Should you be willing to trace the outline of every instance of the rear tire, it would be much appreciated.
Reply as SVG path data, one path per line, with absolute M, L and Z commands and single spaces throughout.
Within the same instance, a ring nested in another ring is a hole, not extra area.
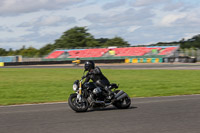
M 82 102 L 78 102 L 77 95 L 78 94 L 75 93 L 71 94 L 68 100 L 68 103 L 72 110 L 76 111 L 77 112 L 86 112 L 89 106 L 88 102 L 86 98 L 82 97 Z
M 127 95 L 126 97 L 120 100 L 114 102 L 113 105 L 119 109 L 125 109 L 129 108 L 131 104 L 131 100 L 129 96 Z M 114 92 L 117 93 L 121 90 L 117 90 L 117 91 Z

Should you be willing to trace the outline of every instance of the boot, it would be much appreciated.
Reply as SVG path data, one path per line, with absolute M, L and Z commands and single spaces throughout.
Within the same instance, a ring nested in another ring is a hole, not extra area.
M 107 87 L 105 87 L 105 91 L 106 90 L 108 95 L 107 99 L 112 99 L 114 97 L 114 93 Z

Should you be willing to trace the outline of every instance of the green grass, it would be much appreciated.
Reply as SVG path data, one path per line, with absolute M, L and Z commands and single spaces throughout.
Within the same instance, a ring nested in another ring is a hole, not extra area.
M 54 69 L 24 69 L 4 68 L 0 68 L 0 105 L 9 105 L 14 104 L 33 103 L 50 102 L 63 101 L 67 101 L 68 96 L 72 93 L 72 85 L 74 80 L 78 79 L 82 76 L 83 70 L 79 69 L 66 69 L 62 68 Z M 120 84 L 120 88 L 126 92 L 132 97 L 141 97 L 162 96 L 179 95 L 196 94 L 200 94 L 200 81 L 199 83 L 200 75 L 200 70 L 116 70 L 102 69 L 103 73 L 111 82 Z

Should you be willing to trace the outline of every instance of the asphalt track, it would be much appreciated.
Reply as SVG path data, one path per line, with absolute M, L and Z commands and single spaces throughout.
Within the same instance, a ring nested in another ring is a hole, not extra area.
M 185 69 L 194 70 L 200 70 L 200 63 L 140 63 L 136 64 L 132 63 L 128 64 L 123 63 L 121 64 L 95 64 L 98 66 L 103 69 L 164 69 L 181 70 L 187 70 Z M 55 65 L 35 65 L 17 66 L 6 66 L 2 68 L 68 68 L 83 69 L 83 64 L 79 66 L 74 66 L 71 64 L 60 64 Z
M 108 133 L 200 133 L 200 95 L 191 95 L 189 96 L 179 96 L 165 97 L 143 98 L 136 98 L 132 99 L 132 103 L 133 103 L 129 109 L 121 110 L 117 109 L 112 106 L 108 107 L 104 109 L 94 110 L 90 110 L 85 113 L 76 113 L 70 109 L 67 103 L 59 103 L 43 104 L 29 105 L 7 106 L 0 106 L 0 133 L 103 133 L 101 132 Z

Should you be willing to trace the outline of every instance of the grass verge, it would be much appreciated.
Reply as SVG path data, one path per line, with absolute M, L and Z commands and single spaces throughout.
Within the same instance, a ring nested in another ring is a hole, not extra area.
M 37 69 L 28 69 L 2 68 L 0 71 L 0 105 L 10 105 L 15 104 L 34 103 L 51 102 L 62 101 L 67 101 L 68 96 L 72 93 L 72 85 L 74 81 L 82 76 L 83 70 L 79 69 L 67 69 L 63 68 L 51 69 L 43 69 L 45 68 Z M 181 95 L 196 94 L 200 94 L 200 81 L 199 83 L 200 75 L 200 70 L 118 70 L 102 69 L 104 75 L 111 81 L 109 82 L 120 84 L 120 88 L 126 92 L 132 97 L 141 97 L 162 96 Z

